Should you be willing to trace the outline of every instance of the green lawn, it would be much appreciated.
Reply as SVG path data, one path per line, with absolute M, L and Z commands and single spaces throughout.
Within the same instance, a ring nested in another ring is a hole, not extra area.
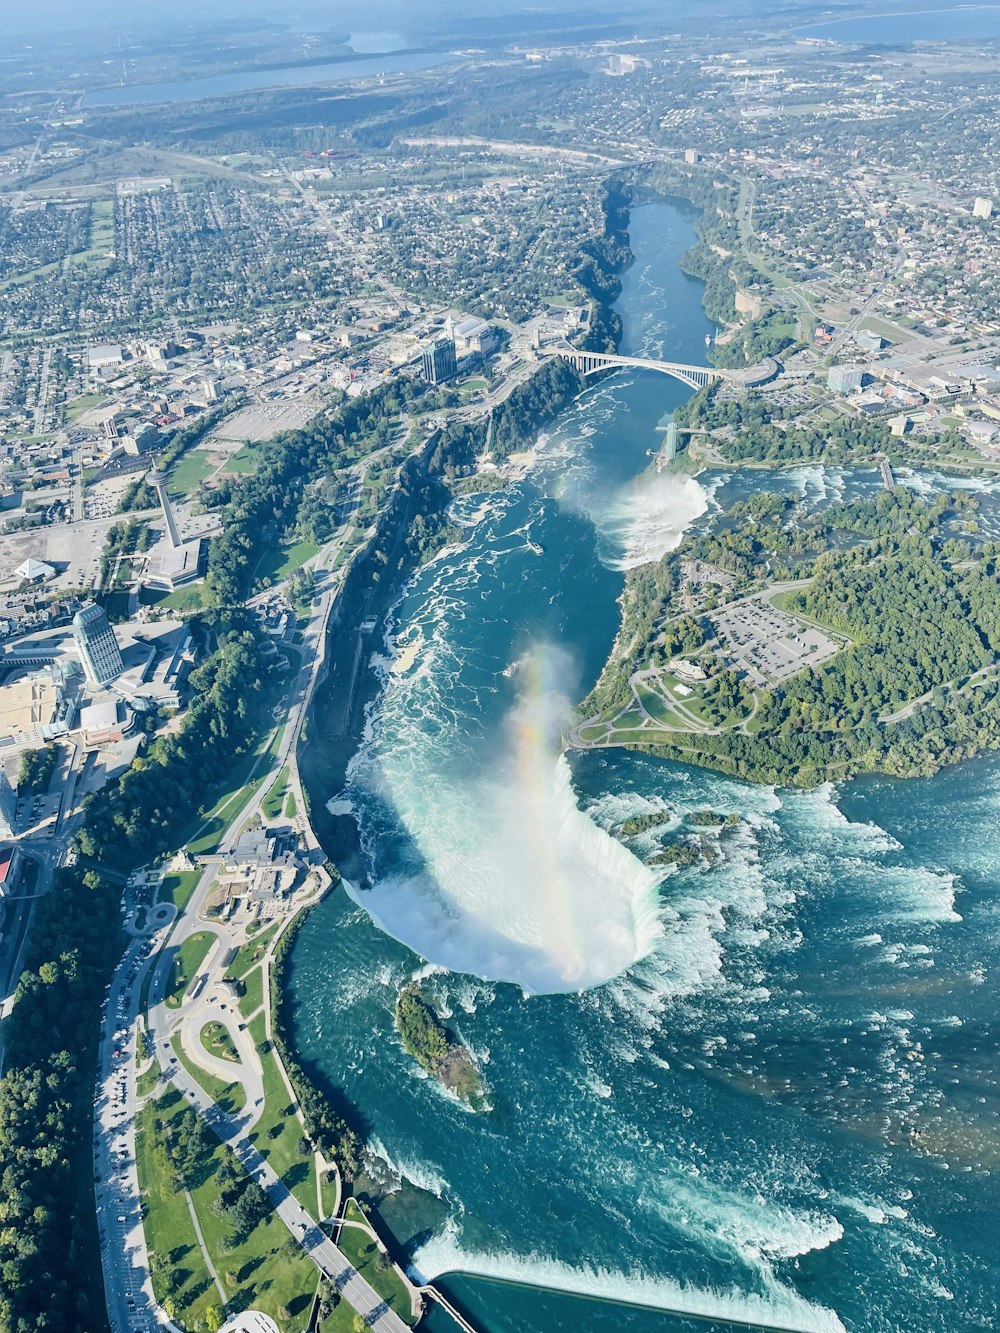
M 583 740 L 592 742 L 602 740 L 607 734 L 608 729 L 605 723 L 601 722 L 580 729 L 580 735 Z
M 265 553 L 258 564 L 255 574 L 255 582 L 261 585 L 265 579 L 270 579 L 272 584 L 283 579 L 299 568 L 308 560 L 322 549 L 319 545 L 304 541 L 300 541 L 293 544 L 278 545 Z
M 159 1082 L 161 1070 L 155 1059 L 150 1066 L 137 1079 L 136 1091 L 137 1097 L 142 1098 L 147 1096 L 155 1090 Z
M 179 1036 L 175 1035 L 171 1039 L 171 1046 L 180 1063 L 191 1077 L 198 1083 L 210 1098 L 225 1111 L 236 1116 L 246 1107 L 246 1097 L 241 1083 L 237 1082 L 226 1083 L 190 1060 L 182 1048 Z
M 157 895 L 157 902 L 172 902 L 180 912 L 184 910 L 201 877 L 201 871 L 185 871 L 167 875 L 162 882 Z
M 89 394 L 80 397 L 67 404 L 66 412 L 68 421 L 73 422 L 85 412 L 98 405 L 103 401 L 104 394 Z
M 355 1227 L 343 1227 L 340 1233 L 339 1246 L 353 1265 L 406 1323 L 413 1323 L 409 1296 L 401 1279 L 391 1267 L 383 1270 L 375 1262 L 378 1249 L 375 1241 L 366 1233 Z M 364 1222 L 364 1216 L 354 1200 L 350 1198 L 345 1209 L 345 1218 Z
M 182 1108 L 182 1098 L 176 1090 L 172 1090 L 155 1102 L 150 1102 L 137 1113 L 136 1151 L 138 1179 L 144 1207 L 146 1241 L 152 1253 L 163 1258 L 170 1271 L 169 1286 L 165 1276 L 154 1279 L 154 1288 L 158 1301 L 172 1296 L 178 1315 L 192 1328 L 211 1305 L 218 1304 L 218 1294 L 206 1267 L 183 1192 L 175 1191 L 163 1140 L 157 1131 L 157 1119 L 168 1125 Z
M 299 1202 L 313 1214 L 316 1207 L 315 1177 L 311 1152 L 304 1154 L 299 1151 L 299 1142 L 303 1135 L 301 1124 L 290 1109 L 292 1102 L 281 1076 L 274 1053 L 270 1051 L 261 1057 L 264 1089 L 264 1112 L 249 1137 L 257 1149 Z
M 256 1226 L 248 1237 L 231 1246 L 232 1221 L 217 1210 L 220 1169 L 226 1160 L 239 1177 L 246 1176 L 244 1169 L 232 1153 L 208 1133 L 203 1154 L 190 1176 L 189 1187 L 207 1248 L 228 1296 L 240 1308 L 255 1308 L 275 1318 L 284 1333 L 304 1327 L 316 1284 L 316 1268 L 297 1245 L 290 1246 L 287 1228 L 274 1214 Z M 160 1212 L 157 1252 L 169 1256 L 176 1245 L 186 1245 L 193 1230 L 183 1194 L 175 1194 L 173 1208 L 160 1208 L 160 1185 L 156 1195 L 151 1194 L 151 1213 Z M 181 1113 L 183 1102 L 174 1092 L 159 1100 L 159 1113 L 170 1121 Z M 164 1169 L 156 1173 L 153 1182 L 171 1186 L 164 1154 L 160 1153 Z M 189 1327 L 195 1327 L 202 1307 L 194 1303 L 184 1318 Z M 213 1283 L 203 1305 L 218 1304 L 218 1294 Z M 183 1266 L 193 1268 L 190 1254 L 184 1255 Z
M 182 995 L 204 961 L 216 938 L 211 932 L 199 931 L 185 939 L 175 954 L 165 1000 L 168 1007 L 175 1008 L 180 1006 Z
M 324 1218 L 330 1217 L 337 1205 L 337 1192 L 335 1182 L 324 1173 L 321 1178 L 322 1211 Z
M 267 945 L 277 929 L 277 923 L 260 931 L 250 939 L 239 950 L 236 958 L 227 970 L 227 976 L 232 977 L 244 977 L 262 958 L 266 950 Z
M 297 802 L 294 792 L 289 791 L 285 805 L 285 817 L 291 819 L 295 818 L 297 811 Z
M 185 498 L 194 492 L 208 477 L 215 468 L 208 454 L 203 448 L 195 447 L 184 454 L 171 470 L 168 485 L 168 492 L 172 498 Z
M 634 681 L 633 686 L 637 696 L 645 709 L 655 721 L 667 726 L 680 727 L 684 726 L 683 720 L 677 715 L 664 696 L 641 681 Z
M 246 987 L 246 995 L 240 999 L 240 1008 L 245 1018 L 251 1016 L 263 1005 L 263 976 L 261 967 L 255 967 L 244 975 L 243 980 Z
M 221 1021 L 214 1021 L 205 1026 L 201 1031 L 201 1041 L 206 1050 L 211 1054 L 219 1058 L 239 1063 L 239 1055 L 226 1027 Z
M 281 816 L 286 791 L 289 772 L 287 765 L 280 771 L 269 792 L 262 802 L 262 811 L 268 821 L 277 821 Z
M 257 457 L 253 446 L 244 446 L 228 460 L 222 470 L 222 475 L 245 475 L 255 471 L 257 464 Z
M 261 1011 L 253 1020 L 248 1023 L 248 1029 L 254 1042 L 255 1046 L 259 1046 L 266 1036 L 265 1015 Z
M 169 592 L 164 589 L 155 589 L 143 586 L 140 592 L 140 602 L 145 605 L 153 605 L 180 613 L 195 612 L 203 607 L 203 582 L 200 581 L 191 585 Z

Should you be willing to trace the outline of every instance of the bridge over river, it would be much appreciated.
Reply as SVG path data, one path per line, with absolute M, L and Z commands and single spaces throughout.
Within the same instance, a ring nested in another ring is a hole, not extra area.
M 697 390 L 717 381 L 724 381 L 741 388 L 749 388 L 769 382 L 778 372 L 778 362 L 771 357 L 758 365 L 742 369 L 724 369 L 663 361 L 655 359 L 586 351 L 566 345 L 545 353 L 547 359 L 558 357 L 570 362 L 585 378 L 618 367 L 631 367 L 664 373 Z

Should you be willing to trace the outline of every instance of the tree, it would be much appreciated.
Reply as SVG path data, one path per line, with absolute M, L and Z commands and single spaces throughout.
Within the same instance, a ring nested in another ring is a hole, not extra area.
M 204 1315 L 204 1322 L 207 1333 L 219 1333 L 224 1321 L 225 1317 L 222 1307 L 217 1304 L 213 1304 L 206 1308 Z

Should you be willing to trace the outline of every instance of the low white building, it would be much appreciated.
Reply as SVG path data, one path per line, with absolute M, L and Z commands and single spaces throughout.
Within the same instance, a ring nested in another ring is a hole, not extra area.
M 56 571 L 53 566 L 45 562 L 29 557 L 14 570 L 15 577 L 22 581 L 34 583 L 47 581 L 55 576 Z

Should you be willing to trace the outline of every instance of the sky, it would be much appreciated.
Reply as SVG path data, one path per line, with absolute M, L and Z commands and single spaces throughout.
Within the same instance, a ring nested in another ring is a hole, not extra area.
M 348 29 L 359 26 L 359 6 L 347 0 L 134 0 L 129 4 L 113 0 L 0 0 L 0 37 L 19 34 L 137 26 L 194 19 L 219 21 L 263 17 L 295 27 Z M 368 30 L 383 22 L 393 22 L 397 27 L 409 19 L 455 12 L 455 0 L 367 0 L 362 26 Z M 597 0 L 476 0 L 467 7 L 470 15 L 478 8 L 486 13 L 549 12 L 583 12 L 607 8 Z M 690 0 L 616 0 L 616 11 L 690 12 Z M 780 7 L 783 0 L 722 0 L 725 8 L 752 10 Z M 717 8 L 721 0 L 699 0 L 701 8 Z

